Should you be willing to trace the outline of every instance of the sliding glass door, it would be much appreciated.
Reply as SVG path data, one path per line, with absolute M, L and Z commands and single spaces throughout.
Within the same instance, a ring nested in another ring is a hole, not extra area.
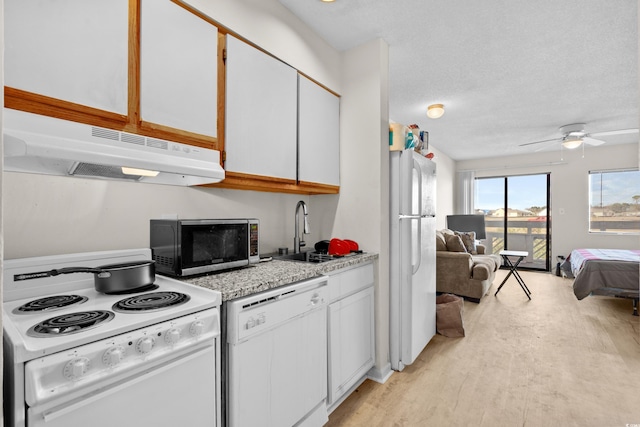
M 483 242 L 487 248 L 487 252 L 496 254 L 503 250 L 525 251 L 530 254 L 521 262 L 520 267 L 525 268 L 548 271 L 550 267 L 549 252 L 549 218 L 547 214 L 549 203 L 549 174 L 509 176 L 483 178 L 475 178 L 475 208 L 478 213 L 484 212 L 485 216 L 487 239 Z

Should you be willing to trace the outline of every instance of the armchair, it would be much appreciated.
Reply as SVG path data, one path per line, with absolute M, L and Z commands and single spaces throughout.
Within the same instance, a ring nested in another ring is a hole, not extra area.
M 485 247 L 480 245 L 464 244 L 460 235 L 472 233 L 457 233 L 448 229 L 436 230 L 436 292 L 451 293 L 477 303 L 487 293 L 495 277 L 495 273 L 500 266 L 500 258 L 493 254 L 485 254 Z M 471 240 L 476 240 L 474 235 Z

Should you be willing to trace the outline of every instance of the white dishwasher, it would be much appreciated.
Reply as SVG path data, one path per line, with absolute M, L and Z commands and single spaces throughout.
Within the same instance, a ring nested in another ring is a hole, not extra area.
M 275 427 L 298 426 L 320 427 L 328 421 L 326 404 L 327 388 L 327 305 L 328 299 L 327 277 L 322 276 L 230 301 L 227 307 L 227 422 L 230 427 L 269 426 Z

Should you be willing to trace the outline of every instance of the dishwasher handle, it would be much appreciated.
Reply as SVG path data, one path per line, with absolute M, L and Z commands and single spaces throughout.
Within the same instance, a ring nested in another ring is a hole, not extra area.
M 322 299 L 319 293 L 314 293 L 310 300 L 311 304 L 312 305 L 316 305 L 322 302 Z

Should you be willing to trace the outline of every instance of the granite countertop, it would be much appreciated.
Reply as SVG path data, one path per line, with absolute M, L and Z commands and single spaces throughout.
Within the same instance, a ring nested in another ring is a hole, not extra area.
M 263 262 L 245 268 L 196 277 L 188 278 L 181 278 L 180 280 L 191 284 L 221 292 L 222 302 L 249 295 L 284 285 L 325 274 L 329 274 L 333 271 L 378 259 L 378 254 L 368 253 L 347 256 L 333 260 L 320 263 L 312 263 L 296 261 L 273 260 Z

